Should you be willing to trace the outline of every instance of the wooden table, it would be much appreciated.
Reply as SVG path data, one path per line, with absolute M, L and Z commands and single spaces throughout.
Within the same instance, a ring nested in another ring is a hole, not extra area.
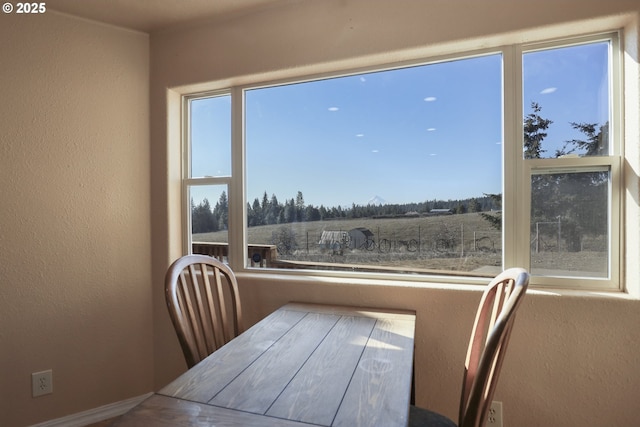
M 407 425 L 412 376 L 415 318 L 414 312 L 292 303 L 279 309 L 221 348 L 167 386 L 122 416 L 115 425 L 120 426 L 299 426 L 378 426 L 391 427 Z

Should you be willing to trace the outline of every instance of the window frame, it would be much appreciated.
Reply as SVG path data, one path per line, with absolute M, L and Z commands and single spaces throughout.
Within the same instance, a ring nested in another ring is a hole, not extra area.
M 267 80 L 233 86 L 226 89 L 186 94 L 182 96 L 182 173 L 183 231 L 183 253 L 192 252 L 189 187 L 203 185 L 226 185 L 229 204 L 229 263 L 236 272 L 258 272 L 249 267 L 247 257 L 247 225 L 246 168 L 244 126 L 245 92 L 252 89 L 388 70 L 495 54 L 502 54 L 502 105 L 503 146 L 502 150 L 503 196 L 502 269 L 514 266 L 530 267 L 530 250 L 529 239 L 531 196 L 530 182 L 532 174 L 545 170 L 607 166 L 611 172 L 609 218 L 609 278 L 598 278 L 543 276 L 532 276 L 532 286 L 544 288 L 613 291 L 625 290 L 620 278 L 624 267 L 622 258 L 624 241 L 622 222 L 624 183 L 622 179 L 622 168 L 624 157 L 622 75 L 621 30 L 586 35 L 513 44 L 394 63 L 326 73 L 312 74 L 289 79 Z M 523 54 L 532 51 L 598 42 L 610 41 L 609 83 L 610 87 L 610 143 L 612 147 L 610 156 L 560 159 L 523 159 Z M 231 95 L 231 177 L 190 178 L 190 113 L 189 104 L 191 100 L 222 95 Z M 259 274 L 279 274 L 297 276 L 316 275 L 320 276 L 359 279 L 382 279 L 460 284 L 478 284 L 486 282 L 486 278 L 462 276 L 422 275 L 417 276 L 397 273 L 368 273 L 336 271 L 260 269 Z
M 182 172 L 181 199 L 183 215 L 183 236 L 183 253 L 192 254 L 192 236 L 191 193 L 190 189 L 194 187 L 201 187 L 215 185 L 226 185 L 228 190 L 226 195 L 229 195 L 234 173 L 233 162 L 231 172 L 228 176 L 202 177 L 192 177 L 191 144 L 190 146 L 192 132 L 191 127 L 191 102 L 195 100 L 213 97 L 231 96 L 231 101 L 232 117 L 233 119 L 233 111 L 234 99 L 231 95 L 231 90 L 220 90 L 216 91 L 210 91 L 182 96 L 181 112 L 183 125 L 181 153 L 181 168 Z M 233 153 L 233 126 L 232 128 L 232 136 L 230 141 L 232 148 L 231 161 L 235 157 Z M 231 214 L 229 214 L 229 221 L 231 221 Z M 231 236 L 228 241 L 231 242 Z
M 605 41 L 609 41 L 609 113 L 610 121 L 609 132 L 610 156 L 527 159 L 522 155 L 523 139 L 523 103 L 520 99 L 516 106 L 519 110 L 515 131 L 519 138 L 518 153 L 514 156 L 515 168 L 520 171 L 517 180 L 522 198 L 515 211 L 521 221 L 514 234 L 524 242 L 530 239 L 529 234 L 531 210 L 531 177 L 536 174 L 545 173 L 557 173 L 567 170 L 587 172 L 598 167 L 607 167 L 610 172 L 609 192 L 611 199 L 609 203 L 608 261 L 609 275 L 605 278 L 544 276 L 532 275 L 532 284 L 538 287 L 583 290 L 623 290 L 621 278 L 624 237 L 622 233 L 622 194 L 624 190 L 622 178 L 622 167 L 624 156 L 623 145 L 623 121 L 621 42 L 621 31 L 613 31 L 577 37 L 570 37 L 515 45 L 515 54 L 519 60 L 519 76 L 523 75 L 522 60 L 524 54 L 549 49 L 576 46 Z M 521 265 L 530 270 L 531 248 L 527 251 L 521 250 L 521 256 L 517 257 L 517 265 Z M 522 86 L 516 90 L 522 97 L 523 90 Z M 517 82 L 522 85 L 522 76 Z

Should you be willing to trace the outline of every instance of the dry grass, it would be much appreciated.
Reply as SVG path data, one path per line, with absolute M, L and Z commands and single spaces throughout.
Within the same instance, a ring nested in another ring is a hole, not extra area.
M 252 227 L 248 229 L 249 242 L 256 244 L 270 244 L 274 232 L 283 227 L 287 227 L 295 233 L 301 245 L 309 235 L 310 244 L 316 244 L 323 231 L 348 231 L 355 228 L 362 227 L 366 228 L 373 232 L 376 240 L 385 239 L 397 241 L 415 239 L 425 242 L 433 240 L 441 233 L 446 230 L 455 235 L 466 233 L 465 242 L 473 237 L 473 232 L 496 234 L 496 230 L 491 228 L 487 222 L 476 212 L 471 214 L 383 219 L 364 218 L 291 223 Z M 221 232 L 194 234 L 194 240 L 209 242 L 227 242 L 228 238 L 226 230 Z
M 371 264 L 383 266 L 398 266 L 431 269 L 470 271 L 489 265 L 500 265 L 501 251 L 500 233 L 495 230 L 477 213 L 470 214 L 420 217 L 408 217 L 379 219 L 367 218 L 306 222 L 252 227 L 248 229 L 248 241 L 253 244 L 274 244 L 272 235 L 284 227 L 295 235 L 298 249 L 290 254 L 280 254 L 280 259 L 347 264 Z M 384 241 L 384 248 L 379 246 L 369 250 L 364 248 L 348 249 L 337 252 L 321 249 L 318 244 L 323 231 L 342 231 L 346 232 L 356 228 L 367 228 L 374 234 L 373 238 L 377 245 Z M 225 232 L 195 234 L 193 241 L 227 242 L 229 235 Z M 478 243 L 486 250 L 474 250 Z M 477 239 L 484 236 L 484 239 L 474 241 L 474 232 Z M 464 250 L 460 243 L 464 238 Z
M 474 271 L 501 266 L 502 260 L 501 234 L 477 213 L 468 214 L 384 219 L 365 218 L 295 223 L 252 227 L 248 229 L 248 241 L 253 244 L 273 244 L 273 234 L 284 227 L 295 235 L 298 249 L 289 254 L 279 253 L 280 259 L 326 263 L 368 265 L 456 271 Z M 589 272 L 589 276 L 601 277 L 607 273 L 606 250 L 584 250 L 580 252 L 559 251 L 553 246 L 540 253 L 532 255 L 531 268 L 540 271 L 550 270 L 579 273 Z M 368 228 L 373 234 L 377 245 L 384 239 L 387 246 L 382 251 L 378 246 L 372 250 L 360 249 L 345 249 L 341 251 L 322 250 L 318 244 L 323 231 L 348 231 L 359 227 Z M 227 242 L 229 236 L 225 232 L 194 234 L 194 241 Z M 408 244 L 411 239 L 414 243 L 410 251 Z M 556 241 L 551 235 L 548 239 Z

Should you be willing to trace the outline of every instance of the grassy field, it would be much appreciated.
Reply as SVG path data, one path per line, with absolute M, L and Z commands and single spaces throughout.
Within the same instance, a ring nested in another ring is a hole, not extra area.
M 449 238 L 455 245 L 449 248 L 455 251 L 461 249 L 459 246 L 463 238 L 465 246 L 473 245 L 474 232 L 477 240 L 483 239 L 485 247 L 491 243 L 486 239 L 491 238 L 496 250 L 500 250 L 501 246 L 499 232 L 491 227 L 477 212 L 468 214 L 380 219 L 367 218 L 321 221 L 282 224 L 252 227 L 248 229 L 248 238 L 250 243 L 257 244 L 272 244 L 272 235 L 283 227 L 289 229 L 295 233 L 299 246 L 312 249 L 319 241 L 323 231 L 347 231 L 361 227 L 369 229 L 374 235 L 374 239 L 378 241 L 385 239 L 398 242 L 414 239 L 421 241 L 421 248 L 432 249 L 438 239 Z M 227 232 L 219 232 L 195 234 L 193 240 L 208 242 L 227 242 Z
M 502 257 L 501 234 L 490 226 L 477 212 L 468 214 L 391 218 L 380 219 L 368 218 L 308 222 L 252 227 L 248 229 L 248 240 L 250 244 L 279 245 L 278 259 L 303 262 L 357 265 L 371 265 L 421 270 L 472 271 L 492 276 L 500 269 Z M 585 250 L 578 252 L 558 251 L 557 245 L 552 245 L 537 253 L 532 253 L 531 268 L 541 272 L 555 271 L 562 275 L 580 274 L 586 272 L 588 276 L 603 277 L 607 272 L 607 252 L 600 250 Z M 356 228 L 365 228 L 371 231 L 374 245 L 368 249 L 343 247 L 330 249 L 319 244 L 323 231 L 339 231 L 346 232 Z M 195 234 L 192 241 L 227 243 L 227 231 L 222 232 Z M 295 249 L 286 251 L 275 236 L 284 231 L 295 240 Z M 548 241 L 555 242 L 555 235 L 545 236 Z
M 288 260 L 352 264 L 373 264 L 383 266 L 399 266 L 431 269 L 469 271 L 488 266 L 499 266 L 501 261 L 501 242 L 500 233 L 490 227 L 489 223 L 476 213 L 471 214 L 376 219 L 370 218 L 307 222 L 253 227 L 248 229 L 248 239 L 251 244 L 278 244 L 274 239 L 274 235 L 282 232 L 283 226 L 295 239 L 297 249 L 290 252 L 279 250 L 279 258 Z M 329 250 L 320 247 L 319 243 L 323 231 L 341 231 L 346 232 L 356 228 L 366 228 L 372 232 L 374 245 L 368 251 L 365 247 L 351 249 Z M 193 241 L 206 242 L 227 242 L 227 232 L 197 234 L 193 235 Z

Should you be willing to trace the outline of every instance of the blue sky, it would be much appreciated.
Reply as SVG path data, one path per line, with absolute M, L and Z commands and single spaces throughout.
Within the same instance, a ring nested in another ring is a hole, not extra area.
M 403 69 L 251 90 L 246 93 L 247 195 L 250 203 L 266 191 L 269 197 L 274 193 L 281 203 L 302 191 L 307 204 L 330 206 L 365 204 L 376 195 L 390 203 L 420 202 L 425 200 L 466 198 L 501 192 L 502 110 L 502 60 L 499 54 Z M 570 121 L 604 123 L 608 116 L 607 97 L 607 44 L 599 44 L 525 54 L 523 103 L 527 115 L 532 100 L 542 105 L 542 116 L 553 120 L 546 147 L 551 156 L 564 140 L 579 136 L 568 126 Z M 230 97 L 219 97 L 196 101 L 192 105 L 193 176 L 222 176 L 230 173 Z
M 247 94 L 247 133 L 248 193 L 274 191 L 261 185 L 277 178 L 260 179 L 275 172 L 281 176 L 283 191 L 274 193 L 279 197 L 294 198 L 298 190 L 303 191 L 307 204 L 331 206 L 340 205 L 365 204 L 376 195 L 391 203 L 419 202 L 426 200 L 468 196 L 500 191 L 501 93 L 501 60 L 499 55 L 469 60 L 354 76 L 252 91 Z
M 561 148 L 565 140 L 582 136 L 570 127 L 570 122 L 596 123 L 603 125 L 609 120 L 609 110 L 608 43 L 597 43 L 566 48 L 527 53 L 523 58 L 523 100 L 526 114 L 530 112 L 531 101 L 537 101 L 542 108 L 542 116 L 555 122 L 550 126 L 544 146 L 547 150 L 543 157 L 553 157 L 556 148 Z

